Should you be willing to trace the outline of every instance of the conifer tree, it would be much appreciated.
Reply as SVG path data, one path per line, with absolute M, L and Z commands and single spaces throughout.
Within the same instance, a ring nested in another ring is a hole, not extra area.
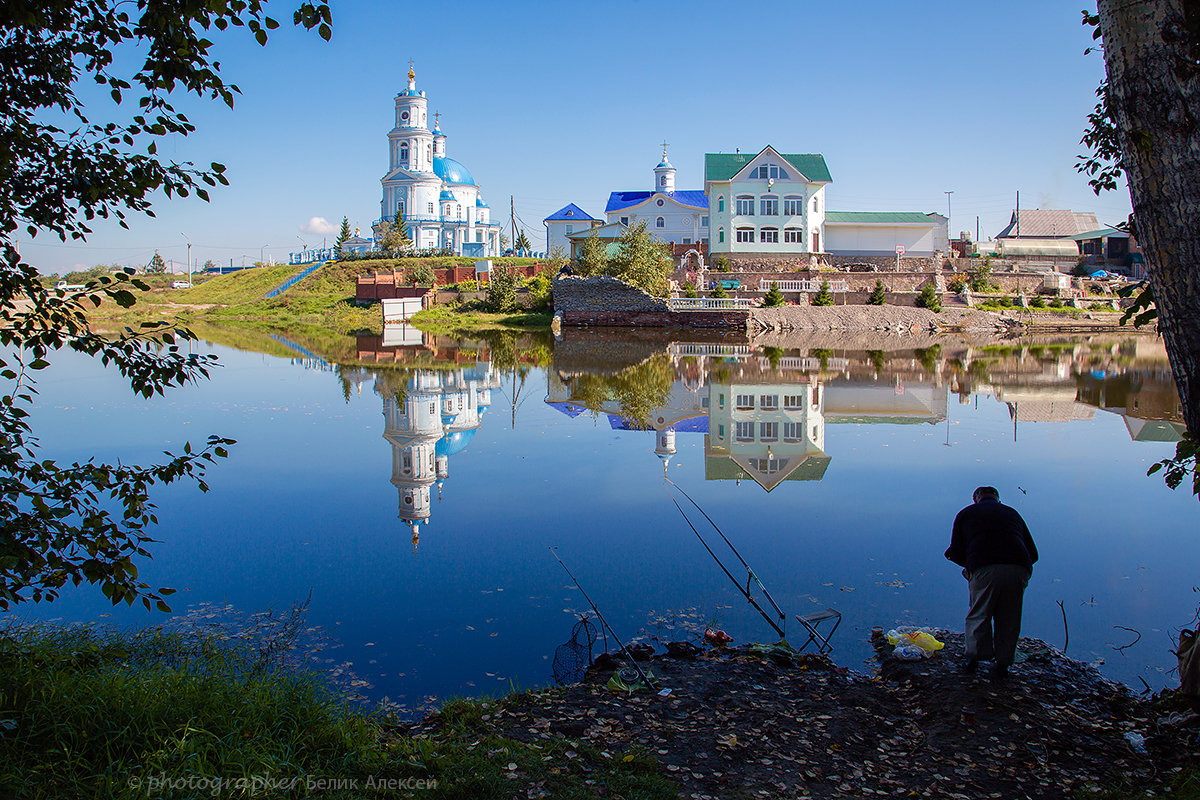
M 811 304 L 814 306 L 832 306 L 834 302 L 829 282 L 822 279 L 818 293 L 814 297 Z
M 335 243 L 335 250 L 340 251 L 342 247 L 349 238 L 351 238 L 352 234 L 348 221 L 348 217 L 344 216 L 342 221 L 340 230 Z
M 785 305 L 785 300 L 783 294 L 779 289 L 777 283 L 772 283 L 769 290 L 764 295 L 762 302 L 762 307 L 779 307 Z
M 871 305 L 881 306 L 886 304 L 886 290 L 881 280 L 877 279 L 876 285 L 868 298 L 867 303 Z

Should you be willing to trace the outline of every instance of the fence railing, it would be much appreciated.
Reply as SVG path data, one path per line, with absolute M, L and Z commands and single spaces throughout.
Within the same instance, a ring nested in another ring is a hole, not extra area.
M 671 298 L 667 300 L 671 311 L 713 311 L 747 309 L 754 307 L 751 299 L 724 299 L 702 298 Z
M 670 346 L 670 353 L 675 356 L 701 356 L 735 358 L 746 358 L 753 354 L 754 348 L 748 345 L 739 345 L 707 343 L 675 343 Z
M 848 292 L 848 282 L 844 279 L 839 279 L 824 281 L 817 279 L 787 280 L 774 280 L 767 278 L 759 278 L 759 291 L 768 291 L 773 284 L 782 292 L 819 292 L 822 282 L 828 283 L 831 292 Z

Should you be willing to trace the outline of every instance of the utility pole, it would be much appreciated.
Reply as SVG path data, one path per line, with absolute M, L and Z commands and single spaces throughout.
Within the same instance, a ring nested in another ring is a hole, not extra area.
M 947 246 L 950 247 L 950 243 L 952 240 L 951 207 L 951 196 L 954 192 L 952 190 L 943 192 L 947 195 L 947 227 L 948 241 Z
M 514 255 L 516 254 L 516 237 L 515 214 L 515 204 L 513 195 L 510 195 L 510 217 L 512 228 L 512 247 Z
M 976 221 L 977 225 L 976 236 L 976 243 L 978 244 L 980 237 L 980 220 L 978 215 Z
M 1020 207 L 1019 198 L 1019 190 L 1016 191 L 1015 232 L 1015 236 L 1020 237 L 1019 218 L 1019 211 Z
M 191 258 L 190 254 L 192 245 L 186 234 L 181 234 L 187 243 L 187 270 L 189 287 L 192 281 L 192 275 Z

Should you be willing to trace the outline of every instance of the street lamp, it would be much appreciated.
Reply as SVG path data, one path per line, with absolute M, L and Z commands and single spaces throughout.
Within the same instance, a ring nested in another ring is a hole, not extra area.
M 265 248 L 271 245 L 267 244 L 260 247 L 260 260 L 259 262 L 260 266 L 265 266 Z
M 952 190 L 943 192 L 947 195 L 947 232 L 948 240 L 947 245 L 949 249 L 952 234 L 951 215 L 951 196 L 954 192 Z
M 192 280 L 192 263 L 190 254 L 192 245 L 186 234 L 181 233 L 181 234 L 187 243 L 187 274 L 188 276 L 187 280 L 190 288 Z

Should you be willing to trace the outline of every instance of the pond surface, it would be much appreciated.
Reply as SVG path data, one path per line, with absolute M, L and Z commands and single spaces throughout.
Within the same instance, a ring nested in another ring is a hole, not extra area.
M 1026 596 L 1024 633 L 1062 647 L 1066 615 L 1070 654 L 1135 687 L 1173 685 L 1173 635 L 1195 615 L 1200 536 L 1195 498 L 1145 474 L 1154 462 L 1171 456 L 1183 424 L 1161 341 L 1144 336 L 997 342 L 797 336 L 758 346 L 719 337 L 679 338 L 569 330 L 565 339 L 501 336 L 462 342 L 403 330 L 343 341 L 332 356 L 293 338 L 238 336 L 239 347 L 197 344 L 221 359 L 210 381 L 154 399 L 135 398 L 114 372 L 67 353 L 43 374 L 33 423 L 47 456 L 68 460 L 97 457 L 143 463 L 216 433 L 239 441 L 211 472 L 209 495 L 185 485 L 158 491 L 158 543 L 141 573 L 153 586 L 175 586 L 174 611 L 201 621 L 302 603 L 311 595 L 307 621 L 337 642 L 317 655 L 321 666 L 353 676 L 364 696 L 416 707 L 432 696 L 477 695 L 551 683 L 551 661 L 587 604 L 548 548 L 556 550 L 621 637 L 687 638 L 711 624 L 741 642 L 777 639 L 711 558 L 674 504 L 664 475 L 695 500 L 730 539 L 789 617 L 831 607 L 845 615 L 832 655 L 851 670 L 867 669 L 869 628 L 913 624 L 962 628 L 967 589 L 958 569 L 943 558 L 953 517 L 980 484 L 992 484 L 1026 519 L 1042 554 Z M 165 615 L 110 606 L 94 588 L 18 612 L 28 618 L 158 624 Z M 674 491 L 693 523 L 741 581 L 746 573 L 699 512 Z M 793 621 L 788 638 L 804 640 Z

